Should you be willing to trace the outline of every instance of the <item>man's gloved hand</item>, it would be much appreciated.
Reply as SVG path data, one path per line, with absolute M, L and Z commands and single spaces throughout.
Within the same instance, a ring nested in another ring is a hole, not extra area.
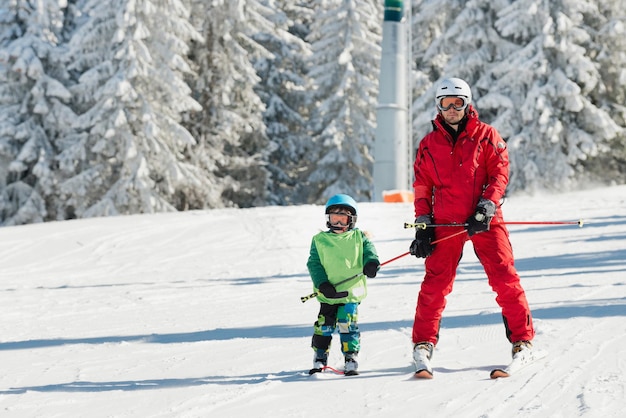
M 467 219 L 466 223 L 467 223 L 466 229 L 470 237 L 477 233 L 488 231 L 490 226 L 490 223 L 496 212 L 496 205 L 490 200 L 481 198 L 476 208 L 474 215 Z
M 378 271 L 380 266 L 380 262 L 376 261 L 369 261 L 369 262 L 365 264 L 363 268 L 363 272 L 368 278 L 372 278 L 376 277 Z
M 334 286 L 329 282 L 324 282 L 319 286 L 319 290 L 326 298 L 333 299 L 337 299 L 345 297 L 349 296 L 347 291 L 337 292 Z
M 434 239 L 434 228 L 430 227 L 427 227 L 423 229 L 417 228 L 415 240 L 413 240 L 410 246 L 410 254 L 420 258 L 426 258 L 433 252 L 434 246 L 430 244 Z M 418 224 L 423 223 L 429 225 L 433 223 L 430 215 L 423 215 L 416 218 L 415 223 Z

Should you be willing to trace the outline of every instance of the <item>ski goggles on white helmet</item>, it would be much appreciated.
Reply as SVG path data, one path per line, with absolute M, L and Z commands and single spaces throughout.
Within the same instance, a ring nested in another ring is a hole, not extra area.
M 437 101 L 437 108 L 442 111 L 450 110 L 448 109 L 453 108 L 458 111 L 464 110 L 467 106 L 469 102 L 465 97 L 453 96 L 444 96 Z

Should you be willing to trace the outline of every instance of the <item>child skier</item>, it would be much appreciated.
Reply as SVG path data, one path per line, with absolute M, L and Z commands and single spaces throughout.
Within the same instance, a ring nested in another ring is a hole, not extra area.
M 317 297 L 321 305 L 317 320 L 314 325 L 314 333 L 312 339 L 312 347 L 314 351 L 314 364 L 309 374 L 321 372 L 327 364 L 329 348 L 335 328 L 339 329 L 341 349 L 345 359 L 344 375 L 356 375 L 358 366 L 357 357 L 360 347 L 360 334 L 357 321 L 359 303 L 367 296 L 366 279 L 363 275 L 371 278 L 375 277 L 380 267 L 380 263 L 374 246 L 362 231 L 354 228 L 357 218 L 357 205 L 353 198 L 344 194 L 337 194 L 327 201 L 325 211 L 328 230 L 316 234 L 312 239 L 307 267 L 311 277 Z M 352 280 L 339 283 L 352 276 Z

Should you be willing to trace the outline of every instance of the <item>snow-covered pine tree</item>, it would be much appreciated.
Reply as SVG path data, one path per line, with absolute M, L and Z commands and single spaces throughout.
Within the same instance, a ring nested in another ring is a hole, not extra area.
M 62 35 L 64 14 L 67 2 L 63 0 L 51 0 L 35 2 L 23 0 L 7 0 L 0 5 L 0 225 L 17 225 L 44 221 L 56 218 L 56 180 L 54 171 L 55 165 L 55 139 L 63 134 L 71 114 L 66 105 L 70 98 L 70 92 L 64 87 L 67 77 L 59 46 L 63 42 Z
M 462 13 L 467 2 L 466 0 L 448 0 L 444 2 L 440 0 L 412 0 L 411 43 L 413 64 L 412 95 L 412 142 L 415 150 L 421 138 L 432 129 L 431 120 L 436 116 L 436 111 L 434 99 L 436 82 L 442 78 L 454 76 L 460 77 L 455 68 L 451 74 L 444 74 L 444 67 L 454 53 L 465 53 L 456 46 L 457 39 L 451 39 L 447 34 L 447 30 L 457 16 Z M 463 29 L 456 26 L 455 32 Z M 475 49 L 472 44 L 471 51 Z
M 626 126 L 626 15 L 623 0 L 600 0 L 595 2 L 601 15 L 590 33 L 594 41 L 593 45 L 597 53 L 596 61 L 606 88 L 606 97 L 613 107 L 617 103 L 617 123 L 621 126 Z
M 435 114 L 432 103 L 435 84 L 444 77 L 457 76 L 467 80 L 473 91 L 475 105 L 483 120 L 495 126 L 509 143 L 511 163 L 511 178 L 508 191 L 541 188 L 561 190 L 573 187 L 586 179 L 585 164 L 603 152 L 608 141 L 616 137 L 619 129 L 610 116 L 592 97 L 594 89 L 603 90 L 604 86 L 596 66 L 592 60 L 591 41 L 586 31 L 591 21 L 601 22 L 601 16 L 594 12 L 593 2 L 566 0 L 556 2 L 547 0 L 493 1 L 480 0 L 435 2 L 427 1 L 414 1 L 413 37 L 417 71 L 415 86 L 420 95 L 414 102 L 414 133 L 419 140 L 429 128 L 428 120 Z
M 312 5 L 310 0 L 299 1 L 287 0 L 276 0 L 279 9 L 285 14 L 289 21 L 289 32 L 300 39 L 305 41 L 310 31 L 311 22 L 314 18 Z
M 621 128 L 618 134 L 608 142 L 606 150 L 596 157 L 584 162 L 585 169 L 592 174 L 592 178 L 605 182 L 614 182 L 622 185 L 626 180 L 626 18 L 623 1 L 617 0 L 601 0 L 594 3 L 598 10 L 592 9 L 594 13 L 585 13 L 585 31 L 590 35 L 589 54 L 594 60 L 604 84 L 605 89 L 594 89 L 590 94 L 592 102 L 607 112 L 615 122 Z
M 66 217 L 84 217 L 157 212 L 193 207 L 193 196 L 207 184 L 202 172 L 185 160 L 184 151 L 196 144 L 194 138 L 180 123 L 182 114 L 201 109 L 184 80 L 191 72 L 187 59 L 189 41 L 201 38 L 189 22 L 189 11 L 181 0 L 83 0 L 80 5 L 83 16 L 70 42 L 67 55 L 76 83 L 71 89 L 74 105 L 79 116 L 73 123 L 74 134 L 66 136 L 59 146 L 59 169 L 64 181 L 60 185 L 60 193 L 66 209 Z
M 193 18 L 203 37 L 203 43 L 197 43 L 192 49 L 192 59 L 198 67 L 198 75 L 193 85 L 194 95 L 205 110 L 196 114 L 188 121 L 189 128 L 199 143 L 190 157 L 194 163 L 204 171 L 211 184 L 210 195 L 206 207 L 240 206 L 247 207 L 266 204 L 265 196 L 267 173 L 262 158 L 268 144 L 263 121 L 264 105 L 253 89 L 260 81 L 251 62 L 253 58 L 267 54 L 260 45 L 251 38 L 250 34 L 257 32 L 260 21 L 257 2 L 250 0 L 193 0 Z
M 509 152 L 511 159 L 511 171 L 510 191 L 522 190 L 531 191 L 535 189 L 568 190 L 579 186 L 592 176 L 585 168 L 585 163 L 606 151 L 608 142 L 617 136 L 619 128 L 601 104 L 593 101 L 594 91 L 601 92 L 606 89 L 597 67 L 592 59 L 594 53 L 587 25 L 602 18 L 593 2 L 588 0 L 520 0 L 499 10 L 495 26 L 500 34 L 519 46 L 517 50 L 491 66 L 477 85 L 483 91 L 478 102 L 479 108 L 492 109 L 497 115 L 493 123 L 509 141 Z
M 484 75 L 489 67 L 514 54 L 520 47 L 500 35 L 494 28 L 498 10 L 508 5 L 509 1 L 472 0 L 468 1 L 449 0 L 444 3 L 426 0 L 416 2 L 413 12 L 413 44 L 416 67 L 416 75 L 414 79 L 414 93 L 418 93 L 413 104 L 413 131 L 415 144 L 432 129 L 430 121 L 437 115 L 434 101 L 435 89 L 440 80 L 447 77 L 458 77 L 467 81 L 473 91 L 474 105 L 483 121 L 493 124 L 507 140 L 509 133 L 496 119 L 498 109 L 493 110 L 479 102 L 482 92 L 481 83 L 488 84 Z M 516 117 L 506 114 L 505 117 Z
M 253 35 L 254 40 L 271 52 L 271 56 L 263 55 L 254 60 L 254 66 L 261 80 L 255 89 L 265 105 L 264 122 L 270 146 L 263 158 L 271 175 L 268 179 L 267 186 L 268 191 L 267 203 L 282 205 L 297 203 L 305 199 L 297 194 L 301 183 L 303 161 L 307 161 L 307 151 L 309 140 L 306 123 L 310 106 L 306 92 L 305 60 L 310 54 L 309 44 L 289 31 L 296 25 L 279 7 L 278 3 L 283 3 L 291 8 L 295 6 L 292 1 L 284 2 L 276 2 L 272 0 L 265 0 L 266 8 L 264 12 L 273 25 Z M 299 12 L 306 12 L 310 14 L 310 10 L 300 7 Z M 307 17 L 299 15 L 300 21 Z
M 414 138 L 417 142 L 432 128 L 430 121 L 437 115 L 434 100 L 436 86 L 441 79 L 448 77 L 458 77 L 467 81 L 473 91 L 474 103 L 483 121 L 490 122 L 494 117 L 488 108 L 482 109 L 476 106 L 476 100 L 480 97 L 480 92 L 476 84 L 483 75 L 487 67 L 510 55 L 519 47 L 500 36 L 494 28 L 497 5 L 510 2 L 482 0 L 458 1 L 452 0 L 445 3 L 445 7 L 438 1 L 417 1 L 413 16 L 413 44 L 417 75 L 414 82 L 414 92 L 418 93 L 415 98 L 413 111 L 414 119 Z
M 309 37 L 313 52 L 309 64 L 314 102 L 310 120 L 310 130 L 313 134 L 309 161 L 313 161 L 305 186 L 309 203 L 321 203 L 335 193 L 348 193 L 358 200 L 371 200 L 371 194 L 373 159 L 371 155 L 374 139 L 375 113 L 378 88 L 382 18 L 382 3 L 372 0 L 340 0 L 324 1 L 313 1 L 314 16 Z

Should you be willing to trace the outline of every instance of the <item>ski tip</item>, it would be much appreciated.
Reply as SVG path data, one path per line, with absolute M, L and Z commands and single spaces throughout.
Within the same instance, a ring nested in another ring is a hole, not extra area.
M 420 370 L 414 373 L 414 377 L 418 379 L 432 379 L 433 377 L 432 371 L 431 373 L 430 371 L 423 369 L 425 370 Z
M 506 378 L 510 376 L 509 373 L 508 373 L 502 369 L 495 369 L 491 371 L 490 375 L 491 379 Z

